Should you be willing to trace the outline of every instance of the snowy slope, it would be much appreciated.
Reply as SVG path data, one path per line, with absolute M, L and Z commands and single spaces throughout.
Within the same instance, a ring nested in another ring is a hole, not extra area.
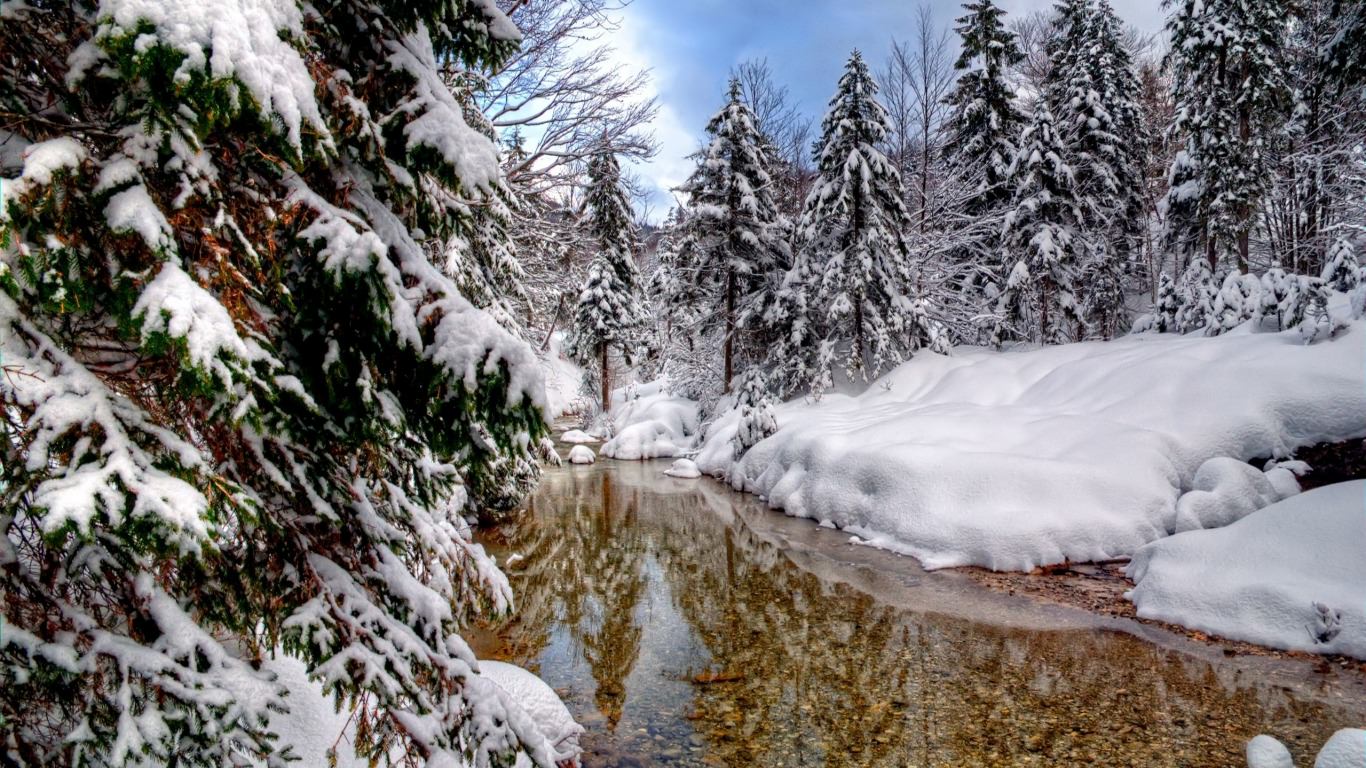
M 1234 333 L 1217 337 L 1153 335 L 1008 352 L 961 348 L 949 357 L 924 353 L 894 370 L 859 396 L 829 395 L 819 402 L 792 401 L 776 409 L 780 430 L 732 465 L 731 440 L 738 417 L 733 413 L 713 423 L 697 460 L 703 472 L 729 477 L 735 486 L 762 495 L 789 514 L 832 523 L 883 547 L 916 556 L 929 568 L 975 564 L 997 569 L 1029 569 L 1040 564 L 1126 555 L 1176 529 L 1176 502 L 1182 491 L 1190 489 L 1197 469 L 1211 457 L 1284 456 L 1309 443 L 1366 436 L 1366 323 L 1357 320 L 1333 341 L 1305 346 L 1297 333 Z
M 1267 507 L 1227 527 L 1179 534 L 1140 548 L 1126 571 L 1137 584 L 1128 594 L 1142 617 L 1172 622 L 1228 637 L 1285 649 L 1350 655 L 1366 659 L 1366 508 L 1366 479 L 1319 488 Z

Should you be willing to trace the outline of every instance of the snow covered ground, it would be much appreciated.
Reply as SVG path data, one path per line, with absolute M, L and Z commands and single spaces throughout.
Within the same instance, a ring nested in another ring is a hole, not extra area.
M 1325 486 L 1266 507 L 1224 528 L 1185 532 L 1139 548 L 1126 572 L 1137 584 L 1128 595 L 1142 617 L 1172 622 L 1219 635 L 1284 649 L 1344 654 L 1366 659 L 1366 479 Z
M 729 477 L 735 486 L 760 495 L 789 514 L 839 526 L 877 546 L 915 556 L 929 568 L 968 565 L 1024 571 L 1043 564 L 1124 556 L 1179 529 L 1229 522 L 1252 509 L 1212 509 L 1193 500 L 1179 517 L 1178 498 L 1196 487 L 1197 471 L 1211 458 L 1289 457 L 1299 446 L 1366 436 L 1366 322 L 1355 321 L 1335 340 L 1305 346 L 1298 333 L 1253 333 L 1244 328 L 1219 337 L 1147 334 L 1123 339 L 1004 352 L 960 348 L 950 357 L 921 353 L 857 395 L 831 394 L 817 402 L 795 401 L 777 407 L 778 432 L 734 462 L 731 442 L 738 416 L 732 412 L 713 423 L 696 460 L 703 472 Z M 1226 498 L 1246 498 L 1250 482 L 1261 505 L 1294 490 L 1282 471 L 1257 482 L 1232 480 L 1241 491 Z M 1205 485 L 1215 489 L 1229 469 L 1214 467 Z
M 610 414 L 613 438 L 602 446 L 601 454 L 613 459 L 634 460 L 683 456 L 696 448 L 700 425 L 698 404 L 694 401 L 670 394 L 664 379 L 642 384 L 636 384 L 614 391 Z

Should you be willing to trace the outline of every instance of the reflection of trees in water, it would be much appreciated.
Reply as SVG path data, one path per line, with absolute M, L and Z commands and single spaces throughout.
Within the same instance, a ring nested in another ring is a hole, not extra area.
M 644 563 L 646 544 L 642 529 L 635 523 L 640 493 L 616 490 L 610 472 L 594 473 L 548 473 L 547 480 L 528 503 L 527 514 L 517 515 L 489 534 L 523 557 L 508 573 L 517 599 L 517 616 L 500 631 L 513 658 L 533 659 L 548 645 L 552 628 L 559 622 L 564 624 L 579 647 L 595 681 L 595 704 L 614 728 L 620 718 L 625 698 L 625 681 L 639 656 L 641 631 L 634 612 L 647 587 Z
M 729 765 L 988 765 L 1223 766 L 1239 763 L 1245 740 L 1278 724 L 1280 734 L 1298 728 L 1306 752 L 1339 727 L 1352 725 L 1353 713 L 1295 701 L 1266 686 L 1228 685 L 1215 676 L 1214 666 L 1119 633 L 1088 631 L 1031 632 L 979 625 L 957 619 L 895 611 L 844 584 L 831 584 L 790 564 L 778 548 L 741 523 L 697 539 L 696 556 L 709 565 L 668 568 L 667 573 L 678 608 L 711 653 L 717 667 L 744 676 L 739 680 L 702 687 L 696 699 L 698 729 L 711 738 L 711 754 Z
M 1246 738 L 1272 730 L 1305 757 L 1336 728 L 1354 725 L 1351 712 L 1298 701 L 1266 685 L 1240 685 L 1216 677 L 1213 665 L 1115 633 L 1012 630 L 889 608 L 846 584 L 836 584 L 795 566 L 781 548 L 757 534 L 733 507 L 735 497 L 699 484 L 696 493 L 657 493 L 626 470 L 548 473 L 532 512 L 500 527 L 512 549 L 524 555 L 523 567 L 510 573 L 520 605 L 511 634 L 522 646 L 518 658 L 533 658 L 545 645 L 558 619 L 581 645 L 596 683 L 596 705 L 615 725 L 625 698 L 624 684 L 639 655 L 642 638 L 636 612 L 648 589 L 645 557 L 657 559 L 678 611 L 710 654 L 714 669 L 740 675 L 739 679 L 697 687 L 693 727 L 708 739 L 709 758 L 724 765 L 822 765 L 826 766 L 991 765 L 1220 766 L 1237 763 Z

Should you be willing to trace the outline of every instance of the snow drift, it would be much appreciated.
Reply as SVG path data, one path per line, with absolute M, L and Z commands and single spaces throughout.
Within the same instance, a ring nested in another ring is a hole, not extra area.
M 699 430 L 699 407 L 696 401 L 674 395 L 669 392 L 666 379 L 643 384 L 635 384 L 627 388 L 614 391 L 610 414 L 614 436 L 601 449 L 602 455 L 619 460 L 639 460 L 682 456 L 694 450 Z
M 1153 335 L 1008 352 L 961 348 L 951 357 L 921 353 L 855 396 L 832 394 L 817 402 L 792 401 L 777 408 L 779 431 L 734 462 L 731 441 L 738 417 L 733 412 L 714 423 L 696 460 L 703 472 L 729 477 L 735 487 L 759 494 L 789 514 L 831 523 L 884 548 L 915 556 L 930 568 L 966 565 L 1019 570 L 1066 560 L 1093 560 L 1126 555 L 1177 530 L 1177 498 L 1192 487 L 1197 469 L 1210 458 L 1286 457 L 1307 444 L 1366 436 L 1366 323 L 1357 320 L 1332 341 L 1305 346 L 1297 333 L 1249 333 L 1246 329 L 1218 337 Z
M 1366 586 L 1366 479 L 1319 488 L 1264 508 L 1224 528 L 1183 533 L 1141 547 L 1126 570 L 1136 586 L 1126 595 L 1134 602 L 1141 617 L 1167 621 L 1227 637 L 1284 649 L 1344 654 L 1366 659 L 1366 611 L 1362 611 Z

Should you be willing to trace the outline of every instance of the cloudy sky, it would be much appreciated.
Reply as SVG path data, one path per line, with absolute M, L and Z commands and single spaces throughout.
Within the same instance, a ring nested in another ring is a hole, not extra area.
M 633 0 L 621 14 L 621 29 L 612 39 L 623 66 L 649 69 L 661 109 L 653 127 L 661 147 L 657 159 L 633 169 L 654 190 L 650 202 L 652 217 L 660 220 L 673 202 L 669 190 L 684 181 L 692 166 L 685 157 L 699 146 L 707 120 L 721 103 L 729 71 L 736 64 L 749 58 L 766 58 L 778 79 L 790 89 L 803 111 L 818 118 L 822 114 L 850 50 L 858 46 L 876 67 L 880 64 L 892 38 L 908 39 L 914 30 L 915 0 Z M 1156 32 L 1161 28 L 1163 14 L 1159 0 L 1112 0 L 1120 16 L 1143 31 Z M 937 23 L 949 29 L 962 10 L 957 0 L 926 0 Z M 1051 6 L 1051 0 L 999 0 L 1000 6 L 1013 15 Z

